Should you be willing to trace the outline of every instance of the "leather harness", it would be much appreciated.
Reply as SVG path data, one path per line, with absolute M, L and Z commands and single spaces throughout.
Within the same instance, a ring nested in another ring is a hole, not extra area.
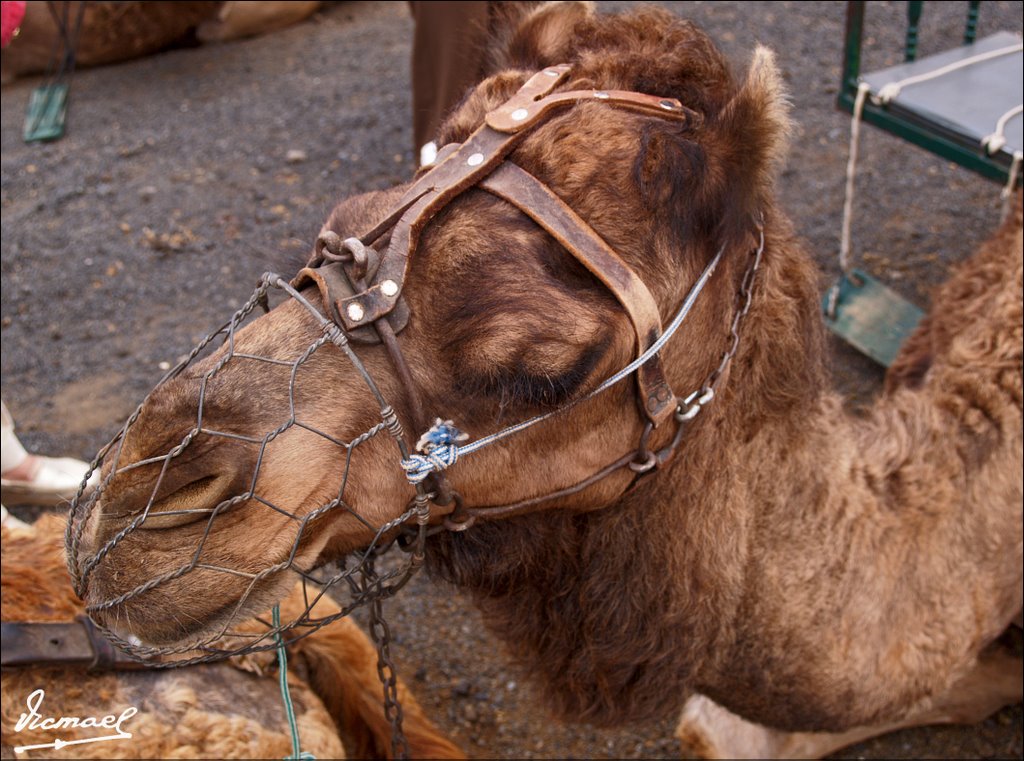
M 541 181 L 506 159 L 528 134 L 559 110 L 588 100 L 684 124 L 698 124 L 701 116 L 674 99 L 618 90 L 552 91 L 567 80 L 571 66 L 563 64 L 537 71 L 506 103 L 486 114 L 484 123 L 462 143 L 443 146 L 434 167 L 418 178 L 381 222 L 361 237 L 344 240 L 329 230 L 319 236 L 313 257 L 290 283 L 296 290 L 315 283 L 327 314 L 354 343 L 383 343 L 404 389 L 413 430 L 425 431 L 428 424 L 415 382 L 394 337 L 409 320 L 409 311 L 402 297 L 409 259 L 415 254 L 422 231 L 439 211 L 464 191 L 476 186 L 511 204 L 531 218 L 610 290 L 626 313 L 634 329 L 636 357 L 644 353 L 662 334 L 662 322 L 655 299 L 638 275 L 620 258 L 608 243 Z M 444 523 L 448 529 L 463 530 L 482 512 L 494 517 L 511 514 L 537 503 L 579 491 L 621 467 L 631 465 L 639 473 L 665 462 L 681 437 L 682 424 L 669 446 L 657 453 L 648 452 L 645 444 L 652 428 L 670 419 L 679 404 L 664 374 L 657 353 L 636 370 L 639 408 L 647 424 L 639 448 L 576 486 L 513 505 L 465 509 L 441 472 L 431 474 L 432 503 L 442 506 L 456 504 Z M 371 246 L 390 232 L 390 241 L 382 255 Z

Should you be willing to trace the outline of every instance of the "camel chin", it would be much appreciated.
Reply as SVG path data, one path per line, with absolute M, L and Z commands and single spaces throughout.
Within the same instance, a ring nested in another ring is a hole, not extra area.
M 254 584 L 235 584 L 228 587 L 211 572 L 196 570 L 175 581 L 112 607 L 106 607 L 108 586 L 102 578 L 97 579 L 96 588 L 105 590 L 103 594 L 87 594 L 85 601 L 92 618 L 120 638 L 134 645 L 181 650 L 192 649 L 208 643 L 230 631 L 239 623 L 268 610 L 283 599 L 294 587 L 297 579 L 293 573 L 280 573 Z

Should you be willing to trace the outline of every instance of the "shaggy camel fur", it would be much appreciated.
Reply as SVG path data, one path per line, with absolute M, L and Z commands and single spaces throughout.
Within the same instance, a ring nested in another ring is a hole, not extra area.
M 690 424 L 672 462 L 640 479 L 623 469 L 571 495 L 538 504 L 534 512 L 430 538 L 427 566 L 472 593 L 487 621 L 540 682 L 557 714 L 606 725 L 675 712 L 696 692 L 750 721 L 793 732 L 838 732 L 869 725 L 874 731 L 955 703 L 957 686 L 987 673 L 977 656 L 1022 609 L 1021 285 L 1019 248 L 995 294 L 912 388 L 898 388 L 860 416 L 850 415 L 828 385 L 816 269 L 774 198 L 773 183 L 790 127 L 781 79 L 769 51 L 757 49 L 745 79 L 738 82 L 706 34 L 663 11 L 645 10 L 618 17 L 595 16 L 585 4 L 559 3 L 533 10 L 507 34 L 502 69 L 468 94 L 441 130 L 438 143 L 461 142 L 538 68 L 562 61 L 572 66 L 564 89 L 620 89 L 676 97 L 700 116 L 684 126 L 586 101 L 555 114 L 522 141 L 509 158 L 548 185 L 609 243 L 650 288 L 665 323 L 717 249 L 726 253 L 687 321 L 661 352 L 666 375 L 677 394 L 699 389 L 726 349 L 741 282 L 763 219 L 764 248 L 739 346 L 711 404 Z M 429 413 L 452 419 L 474 439 L 584 395 L 634 356 L 630 324 L 608 291 L 523 214 L 483 191 L 460 195 L 424 229 L 403 293 L 413 317 L 398 338 Z M 459 460 L 447 473 L 469 506 L 510 504 L 577 484 L 635 447 L 642 429 L 633 385 L 624 383 L 552 421 Z M 345 455 L 322 438 L 293 427 L 260 460 L 261 497 L 303 515 L 332 498 L 332 474 L 347 467 L 346 502 L 376 526 L 400 514 L 412 494 L 389 443 L 378 436 Z M 222 610 L 245 593 L 242 582 L 199 568 L 126 601 L 102 621 L 156 643 L 199 636 L 223 623 Z M 86 598 L 99 605 L 181 565 L 206 528 L 202 520 L 165 530 L 129 532 L 106 556 L 90 578 Z M 155 509 L 208 508 L 244 490 L 258 455 L 240 444 L 206 441 L 169 467 Z M 296 407 L 320 428 L 348 441 L 378 422 L 377 407 L 346 357 L 329 352 L 306 369 Z M 288 372 L 229 361 L 206 394 L 210 415 L 234 431 L 259 438 L 288 410 Z M 290 557 L 295 529 L 250 499 L 222 517 L 204 545 L 206 556 L 250 573 Z M 124 463 L 163 454 L 191 429 L 202 372 L 216 357 L 157 389 L 124 443 Z M 289 300 L 236 335 L 238 351 L 286 359 L 312 343 L 319 330 L 302 306 Z M 114 479 L 84 529 L 82 559 L 113 536 L 145 505 L 156 472 L 146 465 Z M 294 558 L 306 568 L 370 542 L 371 528 L 338 511 L 304 534 Z M 347 200 L 333 212 L 326 226 L 344 238 L 371 229 L 400 190 Z M 408 401 L 382 348 L 361 346 L 360 357 L 402 419 L 409 420 Z M 286 580 L 264 577 L 247 607 L 258 609 L 286 592 Z M 994 683 L 988 705 L 1020 698 L 1019 659 L 999 666 L 1018 680 L 1012 695 Z M 190 634 L 167 624 L 165 610 L 181 610 Z M 675 432 L 665 424 L 652 434 L 651 448 L 662 446 Z M 261 556 L 237 560 L 239 542 L 261 547 Z
M 230 661 L 166 671 L 88 673 L 84 668 L 51 666 L 4 670 L 2 681 L 2 757 L 13 757 L 13 747 L 111 734 L 91 729 L 15 729 L 30 694 L 41 688 L 46 692 L 37 712 L 44 716 L 102 717 L 134 706 L 139 712 L 125 720 L 121 728 L 134 736 L 129 740 L 67 746 L 59 751 L 62 758 L 283 758 L 293 752 L 278 683 L 275 652 L 254 654 Z M 303 748 L 319 758 L 344 758 L 346 749 L 354 758 L 391 757 L 391 728 L 384 716 L 374 647 L 355 623 L 346 617 L 289 647 L 289 682 Z M 31 526 L 3 525 L 2 598 L 4 621 L 69 621 L 83 611 L 68 582 L 63 557 L 63 517 L 48 514 Z M 432 725 L 403 684 L 398 687 L 405 711 L 404 726 L 414 758 L 462 758 L 466 757 Z M 282 602 L 282 616 L 296 616 L 304 607 L 301 587 Z M 318 615 L 329 615 L 336 607 L 325 598 L 317 607 Z M 45 749 L 19 754 L 22 758 L 50 757 L 54 751 Z
M 952 361 L 968 365 L 991 362 L 991 349 L 972 327 L 983 321 L 994 303 L 1013 313 L 1015 300 L 1019 310 L 1021 298 L 1021 253 L 1024 248 L 1022 236 L 1022 196 L 1018 193 L 1015 208 L 996 233 L 935 292 L 929 312 L 904 345 L 886 376 L 886 393 L 893 394 L 903 387 L 920 388 L 929 372 Z M 688 700 L 676 731 L 685 750 L 706 758 L 817 758 L 880 733 L 882 728 L 875 726 L 858 727 L 843 733 L 788 733 L 747 722 L 698 694 Z M 981 721 L 996 710 L 1021 699 L 1020 662 L 1004 643 L 994 642 L 979 654 L 977 667 L 955 682 L 948 691 L 952 699 L 939 701 L 890 724 L 885 731 L 925 724 L 969 723 Z M 1022 626 L 1019 612 L 1014 624 Z

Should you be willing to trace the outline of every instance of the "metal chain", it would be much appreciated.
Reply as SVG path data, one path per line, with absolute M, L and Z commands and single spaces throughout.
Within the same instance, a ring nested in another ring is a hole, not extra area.
M 730 325 L 729 346 L 723 353 L 719 364 L 709 375 L 702 386 L 688 397 L 680 400 L 680 404 L 676 414 L 677 420 L 684 422 L 691 420 L 700 412 L 703 406 L 714 398 L 717 386 L 739 348 L 741 323 L 751 308 L 754 280 L 762 261 L 765 243 L 763 221 L 758 227 L 759 243 L 752 260 L 743 277 L 737 296 L 737 308 Z
M 378 658 L 377 667 L 378 676 L 383 686 L 384 706 L 384 713 L 392 728 L 392 754 L 394 759 L 409 759 L 409 744 L 402 728 L 403 711 L 398 694 L 396 670 L 390 652 L 391 632 L 383 616 L 383 603 L 381 595 L 375 595 L 369 606 L 369 630 L 371 638 L 376 646 Z M 368 558 L 363 570 L 363 575 L 367 584 L 376 583 L 377 579 L 372 558 Z
M 748 313 L 752 304 L 753 283 L 761 263 L 764 246 L 763 227 L 759 231 L 761 241 L 750 265 L 744 275 L 737 299 L 738 306 L 730 327 L 730 346 L 724 353 L 718 366 L 710 375 L 704 384 L 706 388 L 714 389 L 738 350 L 740 339 L 739 327 L 741 323 Z

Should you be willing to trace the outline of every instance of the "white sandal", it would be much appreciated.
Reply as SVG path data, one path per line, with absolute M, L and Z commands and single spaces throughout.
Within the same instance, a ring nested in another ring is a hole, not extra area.
M 89 469 L 88 463 L 69 457 L 57 458 L 36 455 L 34 472 L 28 480 L 9 478 L 7 475 L 0 477 L 0 489 L 3 503 L 15 505 L 55 506 L 72 501 Z M 93 472 L 86 486 L 86 491 L 91 490 L 99 480 L 99 472 Z

